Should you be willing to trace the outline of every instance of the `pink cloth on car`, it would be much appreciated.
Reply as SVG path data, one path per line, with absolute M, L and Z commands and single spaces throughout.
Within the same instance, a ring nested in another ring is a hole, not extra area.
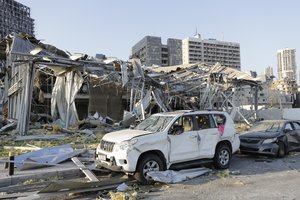
M 222 136 L 224 132 L 224 125 L 222 124 L 218 126 L 219 134 Z

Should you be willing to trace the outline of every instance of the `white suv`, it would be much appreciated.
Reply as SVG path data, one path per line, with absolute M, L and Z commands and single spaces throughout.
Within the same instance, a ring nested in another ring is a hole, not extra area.
M 148 183 L 152 180 L 147 176 L 147 172 L 155 170 L 177 169 L 205 162 L 213 162 L 216 168 L 228 168 L 232 154 L 236 152 L 239 148 L 240 143 L 238 135 L 236 135 L 233 121 L 229 115 L 225 112 L 215 111 L 178 111 L 172 112 L 154 114 L 143 121 L 133 129 L 129 129 L 108 133 L 102 139 L 96 150 L 96 166 L 107 168 L 113 171 L 122 171 L 128 174 L 133 174 L 136 179 L 143 183 Z

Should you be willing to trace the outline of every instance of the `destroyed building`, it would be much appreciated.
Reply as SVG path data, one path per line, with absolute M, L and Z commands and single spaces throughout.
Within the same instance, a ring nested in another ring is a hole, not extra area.
M 256 115 L 260 105 L 264 103 L 258 101 L 259 92 L 263 89 L 262 82 L 241 71 L 218 64 L 212 65 L 200 63 L 163 67 L 142 67 L 140 61 L 136 59 L 126 62 L 117 59 L 105 62 L 84 54 L 70 54 L 60 50 L 53 46 L 44 44 L 34 38 L 16 34 L 11 34 L 0 42 L 0 55 L 2 59 L 6 59 L 5 84 L 5 91 L 3 101 L 3 115 L 8 118 L 16 119 L 18 123 L 17 129 L 20 134 L 26 134 L 33 115 L 46 121 L 54 121 L 58 120 L 61 125 L 67 128 L 90 115 L 97 113 L 104 117 L 109 117 L 114 122 L 121 122 L 120 125 L 129 126 L 128 122 L 135 119 L 142 120 L 152 113 L 182 109 L 192 110 L 201 109 L 207 109 L 224 110 L 236 117 L 249 123 L 250 118 L 256 119 Z M 248 88 L 249 94 L 246 101 L 239 100 L 239 95 L 243 88 Z M 247 114 L 243 113 L 243 108 L 245 104 L 251 108 Z

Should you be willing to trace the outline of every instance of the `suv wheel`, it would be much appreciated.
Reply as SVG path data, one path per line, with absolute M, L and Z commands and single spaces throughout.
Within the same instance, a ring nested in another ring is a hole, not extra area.
M 163 163 L 159 157 L 153 154 L 146 154 L 141 157 L 138 163 L 136 171 L 134 175 L 134 177 L 135 179 L 143 184 L 152 184 L 153 182 L 153 181 L 148 175 L 147 177 L 147 172 L 152 171 L 162 171 L 163 169 Z
M 218 146 L 215 153 L 214 160 L 214 166 L 219 169 L 227 169 L 229 166 L 230 161 L 231 157 L 231 153 L 230 149 L 227 145 L 221 144 L 222 145 L 218 145 Z

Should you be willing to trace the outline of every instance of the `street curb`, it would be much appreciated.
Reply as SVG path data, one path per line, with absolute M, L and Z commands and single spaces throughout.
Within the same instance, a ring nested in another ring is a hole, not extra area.
M 28 180 L 48 180 L 49 182 L 49 179 L 56 177 L 59 179 L 68 179 L 73 178 L 80 177 L 84 176 L 80 169 L 66 169 L 64 170 L 59 170 L 48 172 L 40 173 L 36 174 L 24 175 L 14 175 L 10 177 L 6 178 L 1 178 L 0 181 L 0 188 L 18 184 L 22 183 Z

